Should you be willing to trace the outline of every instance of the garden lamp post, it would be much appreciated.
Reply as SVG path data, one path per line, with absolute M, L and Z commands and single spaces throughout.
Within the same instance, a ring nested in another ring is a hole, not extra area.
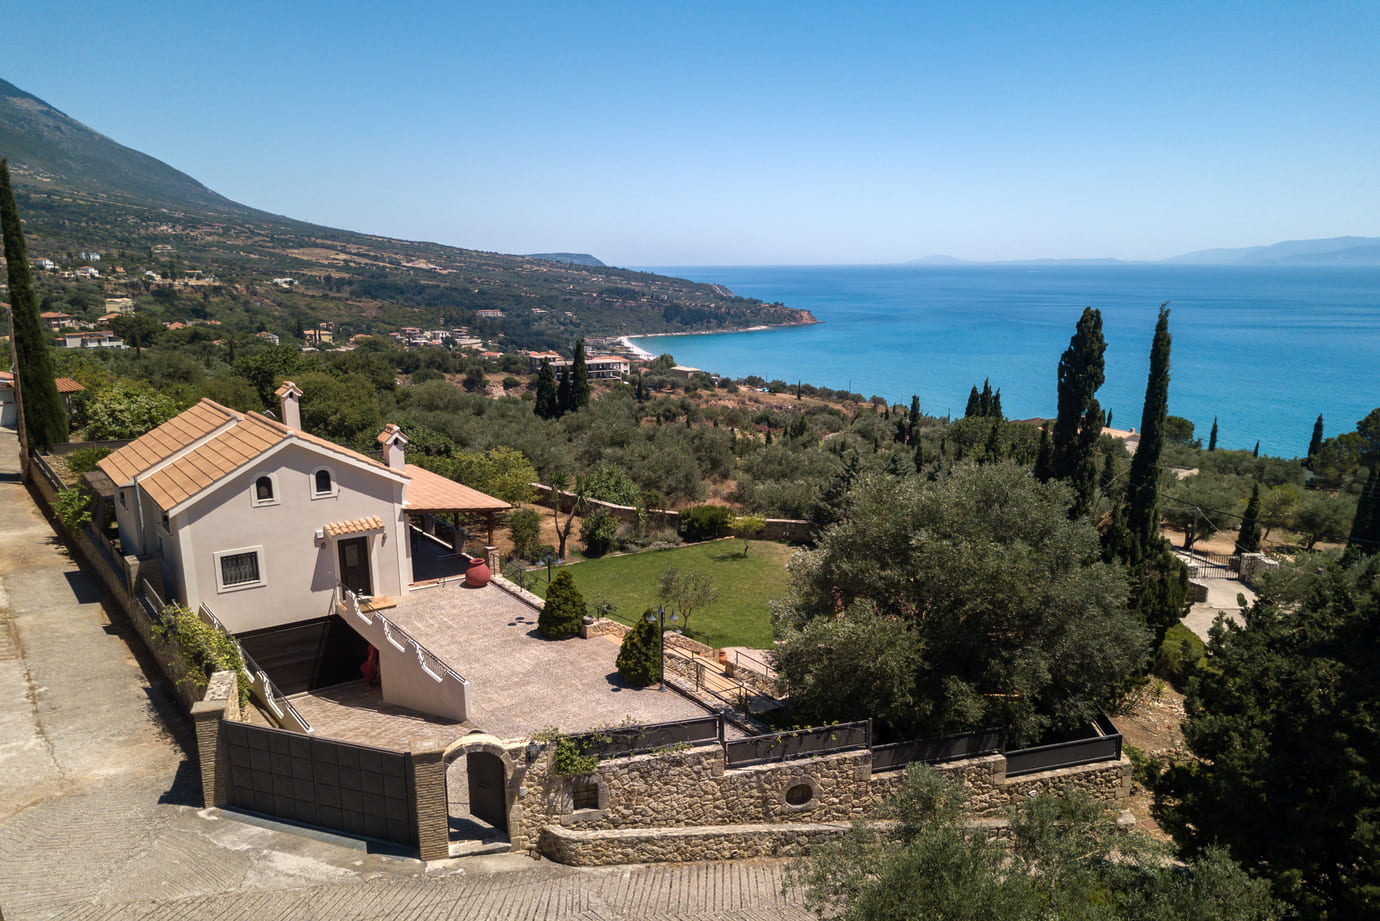
M 673 608 L 669 613 L 664 605 L 659 605 L 655 612 L 649 611 L 646 616 L 647 622 L 658 624 L 659 662 L 661 679 L 660 684 L 660 691 L 664 692 L 666 688 L 665 679 L 665 654 L 664 637 L 667 619 L 674 625 L 680 618 Z

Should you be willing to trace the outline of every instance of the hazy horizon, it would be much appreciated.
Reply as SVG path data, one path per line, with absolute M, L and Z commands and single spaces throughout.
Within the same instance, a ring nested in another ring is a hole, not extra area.
M 245 4 L 222 8 L 162 2 L 116 7 L 57 2 L 21 5 L 6 16 L 15 40 L 0 76 L 119 142 L 162 160 L 235 201 L 295 218 L 365 232 L 501 252 L 586 252 L 615 265 L 898 264 L 937 253 L 977 262 L 1081 258 L 1155 261 L 1190 251 L 1379 232 L 1380 66 L 1371 46 L 1380 28 L 1380 7 L 1342 2 L 1260 9 L 1217 3 L 1126 9 L 1079 3 L 958 8 L 950 5 L 704 4 L 688 9 L 541 2 L 500 9 L 422 2 L 399 10 L 360 3 Z

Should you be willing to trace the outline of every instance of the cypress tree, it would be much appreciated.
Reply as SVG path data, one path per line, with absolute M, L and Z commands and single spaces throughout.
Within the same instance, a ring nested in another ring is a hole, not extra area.
M 647 622 L 653 615 L 652 609 L 647 609 L 621 643 L 616 663 L 619 674 L 633 686 L 644 687 L 655 683 L 662 678 L 661 639 L 657 636 L 658 622 Z
M 553 370 L 547 360 L 543 360 L 539 372 L 534 409 L 534 413 L 544 419 L 553 419 L 559 415 L 557 399 L 557 387 Z
M 1380 551 L 1380 458 L 1372 457 L 1370 461 L 1370 470 L 1359 498 L 1347 544 L 1346 555 L 1352 558 L 1363 555 L 1373 555 Z
M 1164 423 L 1167 415 L 1171 338 L 1168 327 L 1168 302 L 1160 307 L 1151 351 L 1149 372 L 1141 423 L 1141 439 L 1133 458 L 1127 486 L 1127 510 L 1124 533 L 1119 520 L 1114 520 L 1109 538 L 1114 551 L 1128 563 L 1130 570 L 1130 604 L 1154 631 L 1156 647 L 1169 628 L 1180 620 L 1186 608 L 1188 577 L 1187 569 L 1170 551 L 1167 543 L 1159 532 L 1158 492 Z
M 589 381 L 584 340 L 579 338 L 576 343 L 571 370 L 572 378 L 569 411 L 574 411 L 588 407 L 591 397 L 591 386 Z
M 558 572 L 549 585 L 546 598 L 538 619 L 538 632 L 546 639 L 562 639 L 577 634 L 585 612 L 585 603 L 582 595 L 576 587 L 568 569 L 563 568 Z
M 1104 425 L 1105 428 L 1111 428 L 1113 415 L 1112 411 L 1109 409 L 1106 414 L 1106 417 Z
M 1324 428 L 1323 417 L 1320 413 L 1315 423 L 1309 445 L 1307 455 L 1306 465 L 1311 469 L 1312 465 L 1314 459 L 1321 449 L 1323 441 Z
M 12 191 L 7 159 L 0 159 L 0 229 L 3 233 L 3 247 L 7 264 L 12 335 L 16 360 L 15 381 L 23 414 L 23 428 L 28 449 L 35 447 L 47 448 L 66 441 L 68 436 L 68 416 L 57 390 L 53 366 L 33 287 L 21 222 Z
M 556 394 L 556 417 L 561 416 L 573 410 L 572 374 L 569 368 L 564 368 L 559 377 Z
M 1068 347 L 1061 357 L 1058 370 L 1058 404 L 1051 445 L 1051 468 L 1053 477 L 1068 482 L 1074 490 L 1075 500 L 1071 512 L 1075 517 L 1091 510 L 1094 498 L 1096 473 L 1095 450 L 1102 426 L 1102 414 L 1095 393 L 1105 380 L 1104 363 L 1105 342 L 1100 311 L 1085 307 Z
M 965 418 L 970 418 L 981 414 L 981 399 L 977 387 L 974 385 L 971 389 L 967 402 L 965 410 Z
M 1041 434 L 1037 457 L 1034 468 L 1034 475 L 1043 482 L 1047 482 L 1053 477 L 1052 464 L 1052 449 L 1049 431 L 1049 425 L 1046 421 L 1041 427 Z
M 979 410 L 978 415 L 985 417 L 990 416 L 992 407 L 993 393 L 990 383 L 990 379 L 984 378 L 984 385 L 979 398 Z
M 924 463 L 923 445 L 918 438 L 914 441 L 913 460 L 915 472 L 919 473 L 923 471 Z
M 995 419 L 1000 420 L 1004 418 L 1001 405 L 1001 395 L 999 387 L 994 393 L 992 398 L 989 415 Z
M 1253 458 L 1258 458 L 1259 456 L 1260 443 L 1258 440 L 1255 444 L 1253 451 Z
M 1160 458 L 1164 442 L 1164 423 L 1167 416 L 1170 358 L 1172 339 L 1168 327 L 1168 303 L 1161 305 L 1152 344 L 1149 373 L 1141 422 L 1141 437 L 1132 461 L 1128 484 L 1128 508 L 1127 525 L 1133 538 L 1143 548 L 1148 548 L 1160 541 L 1158 501 L 1159 493 Z
M 1260 552 L 1261 536 L 1261 529 L 1258 522 L 1259 512 L 1259 483 L 1253 485 L 1253 490 L 1240 526 L 1236 542 L 1237 550 L 1242 553 L 1256 553 Z
M 1216 447 L 1218 432 L 1218 421 L 1215 416 L 1210 433 L 1209 441 L 1207 449 L 1210 452 L 1215 451 Z
M 912 395 L 908 418 L 908 432 L 907 441 L 911 444 L 917 444 L 918 429 L 920 416 L 920 405 L 918 395 Z

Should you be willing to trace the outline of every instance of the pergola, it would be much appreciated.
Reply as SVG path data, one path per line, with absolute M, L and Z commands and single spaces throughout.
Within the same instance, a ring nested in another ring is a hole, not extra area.
M 510 504 L 413 464 L 406 464 L 403 471 L 410 479 L 404 511 L 410 515 L 430 514 L 435 515 L 449 514 L 454 516 L 454 524 L 458 527 L 460 514 L 482 516 L 487 525 L 487 544 L 493 545 L 497 513 L 511 509 Z

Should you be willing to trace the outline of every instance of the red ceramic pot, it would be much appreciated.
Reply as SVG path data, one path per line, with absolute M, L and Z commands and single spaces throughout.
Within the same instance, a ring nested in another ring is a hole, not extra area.
M 490 581 L 491 575 L 490 569 L 482 558 L 475 558 L 470 561 L 465 574 L 465 584 L 470 587 L 484 587 Z

